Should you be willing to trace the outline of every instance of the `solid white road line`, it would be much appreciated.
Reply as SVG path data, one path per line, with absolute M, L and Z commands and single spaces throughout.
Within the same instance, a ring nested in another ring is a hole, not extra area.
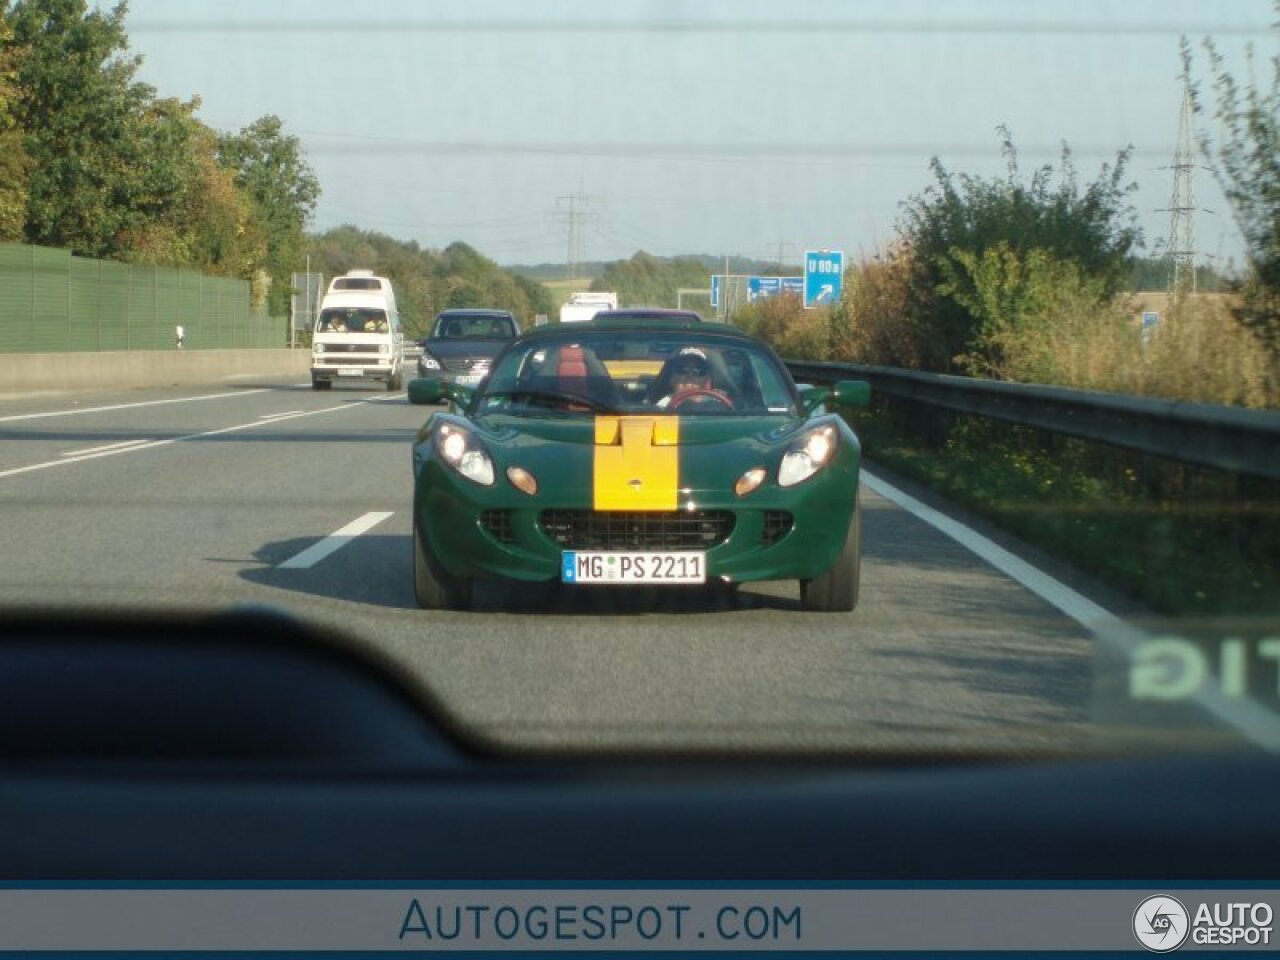
M 137 439 L 97 447 L 64 452 L 59 456 L 66 457 L 76 457 L 80 456 L 125 448 L 141 444 L 154 442 L 154 438 L 139 438 Z
M 79 409 L 5 416 L 0 418 L 0 423 L 37 419 L 60 417 L 154 406 L 247 396 L 258 393 L 267 392 L 275 388 L 256 388 L 226 393 L 121 404 Z
M 294 410 L 296 411 L 288 411 L 266 414 L 262 415 L 257 418 L 260 420 L 269 420 L 283 417 L 287 417 L 299 414 L 305 411 Z
M 286 561 L 278 565 L 278 569 L 308 569 L 393 515 L 393 512 L 371 512 L 360 517 Z
M 863 467 L 862 480 L 867 488 L 921 519 L 958 543 L 1096 635 L 1100 641 L 1108 642 L 1128 656 L 1149 635 L 965 525 L 937 511 L 873 474 Z M 1228 698 L 1216 687 L 1206 687 L 1194 698 L 1203 708 L 1223 722 L 1238 730 L 1251 741 L 1269 750 L 1280 750 L 1280 718 L 1254 700 L 1243 698 Z

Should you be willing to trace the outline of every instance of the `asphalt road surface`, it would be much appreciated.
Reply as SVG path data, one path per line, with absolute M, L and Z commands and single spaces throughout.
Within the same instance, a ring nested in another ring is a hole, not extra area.
M 248 384 L 231 387 L 0 398 L 0 503 L 5 549 L 0 552 L 0 609 L 35 606 L 204 610 L 263 603 L 340 630 L 392 658 L 471 730 L 511 745 L 583 748 L 743 747 L 777 749 L 913 748 L 927 744 L 1056 745 L 1088 730 L 1093 640 L 1083 627 L 919 518 L 865 488 L 862 600 L 854 614 L 803 613 L 794 581 L 745 586 L 736 596 L 698 588 L 617 596 L 599 590 L 480 586 L 474 612 L 424 612 L 415 607 L 411 579 L 411 439 L 429 410 L 408 405 L 404 395 L 343 385 L 319 394 L 304 384 Z M 354 524 L 358 533 L 327 539 Z

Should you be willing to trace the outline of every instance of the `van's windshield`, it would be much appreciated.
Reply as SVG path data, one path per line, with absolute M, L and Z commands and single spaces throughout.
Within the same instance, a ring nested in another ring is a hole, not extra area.
M 385 310 L 373 308 L 330 308 L 322 310 L 317 326 L 317 332 L 385 333 L 390 330 Z

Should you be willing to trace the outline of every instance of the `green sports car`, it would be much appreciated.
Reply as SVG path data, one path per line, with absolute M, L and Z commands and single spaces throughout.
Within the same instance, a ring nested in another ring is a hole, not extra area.
M 857 604 L 860 566 L 859 439 L 829 406 L 865 406 L 870 386 L 858 381 L 799 389 L 770 347 L 742 332 L 716 324 L 655 320 L 603 320 L 538 328 L 517 337 L 495 358 L 489 376 L 475 388 L 423 377 L 409 383 L 409 398 L 416 404 L 450 403 L 429 417 L 414 442 L 414 577 L 417 600 L 425 608 L 466 609 L 475 577 L 552 581 L 597 588 L 798 579 L 805 608 L 846 612 Z

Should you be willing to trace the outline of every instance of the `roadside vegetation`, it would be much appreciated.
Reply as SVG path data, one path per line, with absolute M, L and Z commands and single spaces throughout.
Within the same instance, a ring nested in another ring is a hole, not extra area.
M 308 253 L 328 276 L 357 266 L 382 270 L 393 280 L 412 323 L 420 330 L 440 308 L 496 305 L 528 318 L 550 309 L 550 299 L 538 282 L 511 274 L 463 243 L 435 252 L 351 227 L 310 238 L 305 232 L 321 193 L 320 183 L 304 157 L 301 144 L 277 116 L 263 116 L 235 133 L 219 132 L 199 120 L 200 101 L 165 98 L 136 78 L 141 59 L 129 51 L 124 2 L 107 9 L 83 0 L 0 0 L 0 240 L 65 249 L 79 256 L 192 269 L 249 281 L 252 301 L 277 317 L 289 314 L 292 274 L 301 271 Z
M 1201 153 L 1226 196 L 1233 219 L 1246 243 L 1247 268 L 1238 289 L 1241 304 L 1234 312 L 1241 323 L 1256 334 L 1277 361 L 1280 357 L 1280 55 L 1259 66 L 1250 46 L 1247 71 L 1250 79 L 1242 83 L 1225 69 L 1223 58 L 1211 38 L 1202 43 L 1211 76 L 1212 93 L 1206 93 L 1196 76 L 1196 60 L 1190 44 L 1183 41 L 1184 77 L 1198 114 L 1212 110 L 1213 123 L 1202 124 Z M 1277 18 L 1272 29 L 1280 36 L 1280 0 L 1272 5 Z M 1218 131 L 1216 139 L 1210 130 Z
M 733 322 L 766 337 L 783 356 L 849 362 L 1257 408 L 1280 407 L 1280 368 L 1262 323 L 1247 320 L 1257 308 L 1257 276 L 1225 294 L 1176 293 L 1155 327 L 1142 328 L 1140 300 L 1131 291 L 1132 278 L 1154 267 L 1133 255 L 1138 239 L 1124 177 L 1129 154 L 1123 151 L 1091 183 L 1081 184 L 1067 148 L 1056 168 L 1047 166 L 1023 176 L 1009 135 L 1004 134 L 1007 175 L 990 179 L 952 174 L 934 161 L 935 184 L 906 203 L 895 242 L 879 254 L 847 270 L 841 303 L 828 310 L 804 310 L 797 298 L 777 298 L 748 305 L 734 314 Z
M 197 118 L 200 102 L 165 98 L 135 77 L 141 60 L 129 51 L 123 2 L 108 10 L 91 7 L 83 0 L 0 0 L 0 240 L 67 249 L 78 255 L 140 263 L 193 268 L 209 274 L 249 280 L 256 304 L 266 303 L 272 315 L 287 313 L 289 278 L 302 243 L 303 229 L 321 192 L 318 181 L 302 157 L 299 143 L 275 116 L 265 116 L 236 133 L 218 133 Z

